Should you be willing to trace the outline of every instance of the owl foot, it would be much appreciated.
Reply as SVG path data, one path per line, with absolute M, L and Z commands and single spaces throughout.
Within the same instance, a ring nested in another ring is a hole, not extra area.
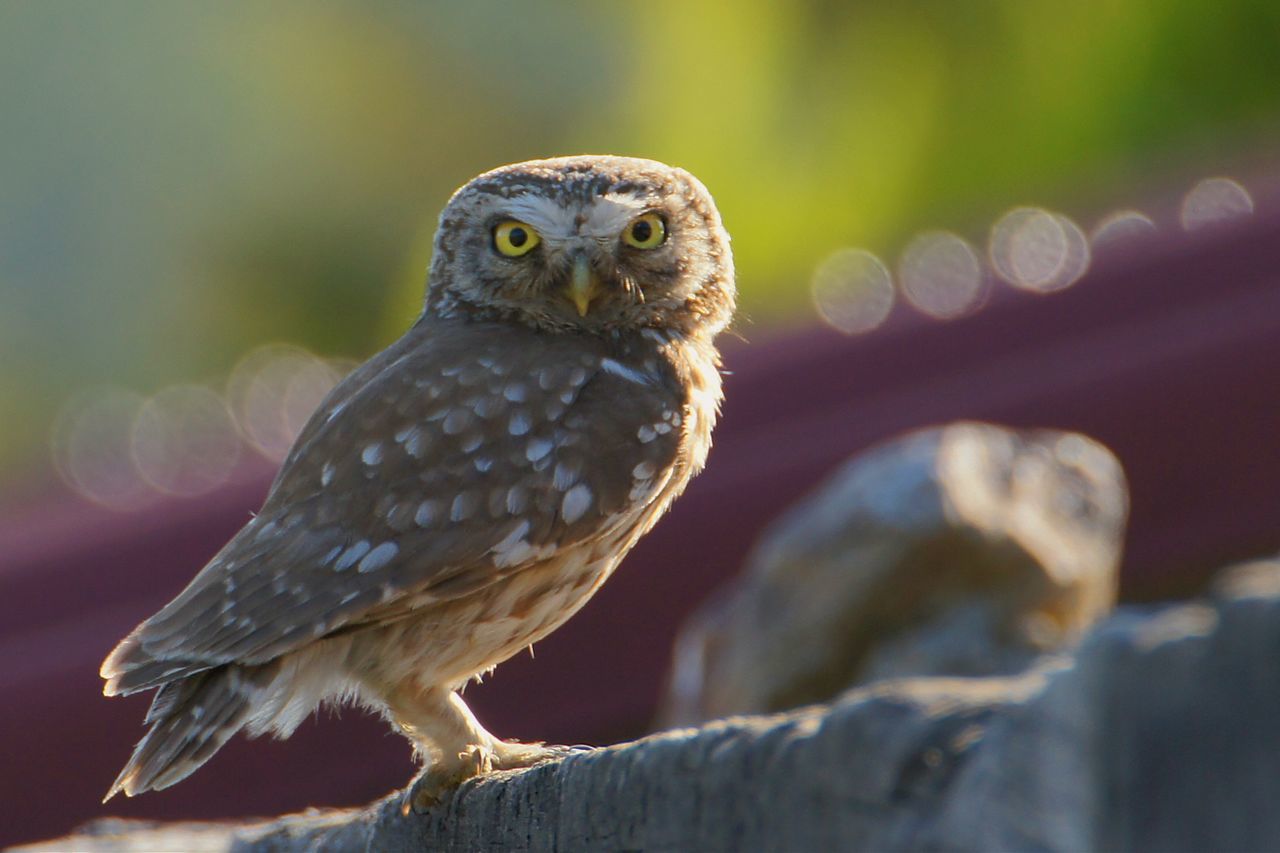
M 434 761 L 417 776 L 406 790 L 401 801 L 401 814 L 425 813 L 441 803 L 447 795 L 468 779 L 496 771 L 522 769 L 561 759 L 569 755 L 594 750 L 589 746 L 565 746 L 496 741 L 492 748 L 473 746 L 458 755 L 455 762 Z
M 424 813 L 440 803 L 447 795 L 468 779 L 492 772 L 495 768 L 495 755 L 492 750 L 478 745 L 458 754 L 456 762 L 434 761 L 422 770 L 405 791 L 401 804 L 401 813 L 407 815 L 411 812 Z

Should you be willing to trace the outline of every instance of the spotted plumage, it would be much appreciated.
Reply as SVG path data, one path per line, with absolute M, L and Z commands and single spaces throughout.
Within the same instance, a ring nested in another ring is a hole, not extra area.
M 238 729 L 287 735 L 322 701 L 348 696 L 382 713 L 412 740 L 430 764 L 418 791 L 420 801 L 475 771 L 532 764 L 556 750 L 497 740 L 477 723 L 455 692 L 465 683 L 558 627 L 581 606 L 704 464 L 721 396 L 715 338 L 732 316 L 735 289 L 728 240 L 708 193 L 691 175 L 656 162 L 614 157 L 578 157 L 516 164 L 483 175 L 457 191 L 441 216 L 424 313 L 401 339 L 357 369 L 333 390 L 301 432 L 259 512 L 174 600 L 124 639 L 102 666 L 108 696 L 159 687 L 146 721 L 152 726 L 111 790 L 134 794 L 171 785 L 197 769 Z

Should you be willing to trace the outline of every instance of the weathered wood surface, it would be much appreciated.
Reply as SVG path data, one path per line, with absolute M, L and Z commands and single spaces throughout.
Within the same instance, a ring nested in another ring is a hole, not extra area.
M 1063 850 L 1280 850 L 1280 648 L 1280 562 L 1235 571 L 1210 600 L 1152 610 L 1123 609 L 1092 632 L 1074 655 L 1047 659 L 1024 675 L 1006 678 L 903 680 L 861 687 L 835 703 L 771 717 L 740 718 L 656 736 L 523 772 L 471 783 L 432 815 L 403 817 L 394 797 L 357 811 L 290 816 L 276 822 L 235 828 L 187 825 L 129 835 L 118 822 L 41 849 L 144 850 L 179 844 L 185 848 L 248 851 L 355 850 Z

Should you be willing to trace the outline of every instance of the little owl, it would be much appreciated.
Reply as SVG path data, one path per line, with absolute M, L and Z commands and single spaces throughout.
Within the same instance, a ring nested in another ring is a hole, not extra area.
M 456 192 L 440 216 L 423 313 L 403 337 L 337 384 L 299 435 L 259 511 L 176 598 L 123 639 L 102 665 L 106 696 L 159 688 L 144 722 L 150 726 L 107 796 L 172 786 L 202 765 L 238 730 L 287 736 L 322 702 L 353 699 L 381 713 L 412 741 L 428 763 L 409 799 L 425 807 L 463 779 L 489 770 L 524 767 L 564 753 L 565 749 L 503 741 L 485 731 L 458 695 L 464 684 L 556 629 L 581 607 L 704 465 L 722 393 L 715 339 L 734 313 L 735 289 L 729 240 L 709 193 L 693 175 L 657 162 L 619 157 L 583 156 L 513 164 L 481 175 Z

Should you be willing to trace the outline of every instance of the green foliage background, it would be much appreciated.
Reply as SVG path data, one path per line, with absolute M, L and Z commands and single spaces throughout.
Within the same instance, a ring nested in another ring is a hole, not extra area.
M 220 381 L 240 354 L 258 342 L 287 339 L 328 355 L 362 356 L 393 338 L 416 313 L 435 215 L 454 187 L 487 167 L 530 157 L 589 151 L 644 155 L 687 166 L 713 190 L 735 238 L 744 308 L 755 329 L 806 311 L 808 272 L 831 249 L 852 244 L 891 254 L 915 229 L 951 227 L 976 237 L 1005 206 L 1030 202 L 1080 212 L 1134 202 L 1153 189 L 1224 171 L 1273 163 L 1280 120 L 1280 4 L 1146 0 L 904 0 L 893 2 L 662 0 L 628 4 L 464 2 L 0 2 L 0 475 L 12 479 L 44 464 L 49 424 L 65 396 L 84 386 L 109 382 L 149 392 L 174 381 Z

